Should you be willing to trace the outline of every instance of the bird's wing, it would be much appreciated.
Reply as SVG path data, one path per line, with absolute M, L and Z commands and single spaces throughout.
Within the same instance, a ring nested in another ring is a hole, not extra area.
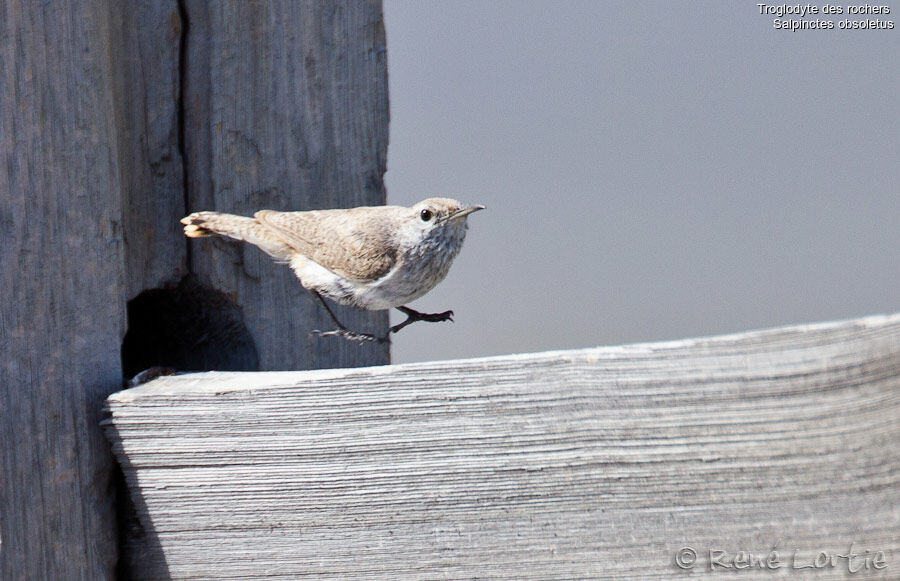
M 345 278 L 362 282 L 371 282 L 385 275 L 395 264 L 398 246 L 390 234 L 392 229 L 388 221 L 375 219 L 379 213 L 379 207 L 344 210 L 285 212 L 262 210 L 254 214 L 254 218 L 263 226 L 272 230 L 290 246 L 308 258 Z

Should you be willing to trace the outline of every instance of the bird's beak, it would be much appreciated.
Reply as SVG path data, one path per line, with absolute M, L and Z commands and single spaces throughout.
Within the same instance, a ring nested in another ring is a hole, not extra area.
M 457 218 L 464 217 L 468 215 L 477 211 L 485 209 L 485 206 L 481 205 L 473 205 L 462 208 L 451 214 L 445 219 L 450 220 Z

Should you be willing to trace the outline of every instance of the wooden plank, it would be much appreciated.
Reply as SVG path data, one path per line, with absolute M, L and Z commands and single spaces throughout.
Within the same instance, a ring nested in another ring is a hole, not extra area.
M 766 561 L 774 547 L 783 572 L 753 568 L 741 572 L 741 579 L 770 579 L 775 575 L 821 579 L 896 577 L 900 559 L 900 314 L 684 341 L 358 369 L 255 373 L 208 373 L 165 378 L 109 397 L 108 432 L 147 531 L 140 548 L 147 557 L 138 578 L 206 578 L 313 577 L 352 579 L 475 578 L 510 579 L 663 579 L 682 573 L 673 558 L 685 546 L 699 552 L 694 575 L 709 575 L 709 550 L 749 551 Z M 818 571 L 791 569 L 813 563 L 819 551 L 845 555 L 851 547 L 868 558 L 869 570 L 851 576 L 843 560 Z M 878 550 L 888 569 L 874 570 Z
M 184 107 L 189 210 L 216 210 L 248 215 L 259 209 L 293 210 L 385 204 L 384 177 L 388 134 L 387 78 L 384 27 L 380 1 L 326 2 L 288 0 L 265 2 L 186 0 L 185 9 L 188 24 Z M 276 264 L 256 248 L 219 239 L 205 239 L 192 246 L 191 269 L 201 280 L 230 295 L 243 309 L 245 321 L 256 341 L 261 369 L 301 369 L 386 363 L 389 359 L 388 345 L 353 343 L 310 336 L 310 330 L 333 328 L 326 314 L 284 266 Z M 386 334 L 388 321 L 387 312 L 368 312 L 340 307 L 337 314 L 351 328 Z
M 50 4 L 25 0 L 11 0 L 0 5 L 0 171 L 0 323 L 0 400 L 2 455 L 0 517 L 0 573 L 1 579 L 112 579 L 117 555 L 116 529 L 110 480 L 112 461 L 99 425 L 104 397 L 121 386 L 119 344 L 124 327 L 122 212 L 110 61 L 109 4 L 97 1 Z

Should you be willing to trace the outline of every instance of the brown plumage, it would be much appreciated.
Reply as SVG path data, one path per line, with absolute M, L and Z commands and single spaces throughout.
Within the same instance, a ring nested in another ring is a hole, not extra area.
M 369 207 L 343 210 L 331 210 L 324 220 L 320 211 L 298 212 L 277 212 L 263 209 L 253 216 L 262 226 L 267 227 L 278 233 L 290 247 L 322 266 L 346 278 L 363 282 L 371 282 L 384 276 L 393 266 L 396 261 L 398 242 L 391 234 L 395 230 L 394 217 L 382 207 Z M 338 245 L 323 241 L 341 241 Z
M 285 212 L 266 210 L 257 211 L 252 218 L 215 212 L 195 212 L 181 221 L 186 224 L 185 233 L 188 237 L 201 237 L 221 235 L 253 244 L 277 259 L 289 261 L 295 253 L 301 254 L 330 270 L 346 278 L 362 282 L 374 281 L 387 273 L 395 263 L 398 242 L 390 236 L 394 229 L 392 216 L 385 211 L 389 206 L 315 211 Z

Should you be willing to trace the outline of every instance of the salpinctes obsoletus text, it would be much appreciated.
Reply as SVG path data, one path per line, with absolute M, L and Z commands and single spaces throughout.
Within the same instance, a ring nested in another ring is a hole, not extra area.
M 319 335 L 341 336 L 354 341 L 387 341 L 389 335 L 416 321 L 452 321 L 453 311 L 430 314 L 419 312 L 403 305 L 424 295 L 444 279 L 465 238 L 468 215 L 485 207 L 478 205 L 467 206 L 448 198 L 429 198 L 411 207 L 383 206 L 292 212 L 261 210 L 250 217 L 207 211 L 193 213 L 182 219 L 185 235 L 192 238 L 219 235 L 241 240 L 257 246 L 272 257 L 289 264 L 302 284 L 318 298 L 338 328 Z M 408 316 L 406 320 L 392 327 L 386 337 L 377 338 L 372 335 L 348 330 L 335 316 L 323 296 L 341 304 L 372 310 L 396 308 Z

